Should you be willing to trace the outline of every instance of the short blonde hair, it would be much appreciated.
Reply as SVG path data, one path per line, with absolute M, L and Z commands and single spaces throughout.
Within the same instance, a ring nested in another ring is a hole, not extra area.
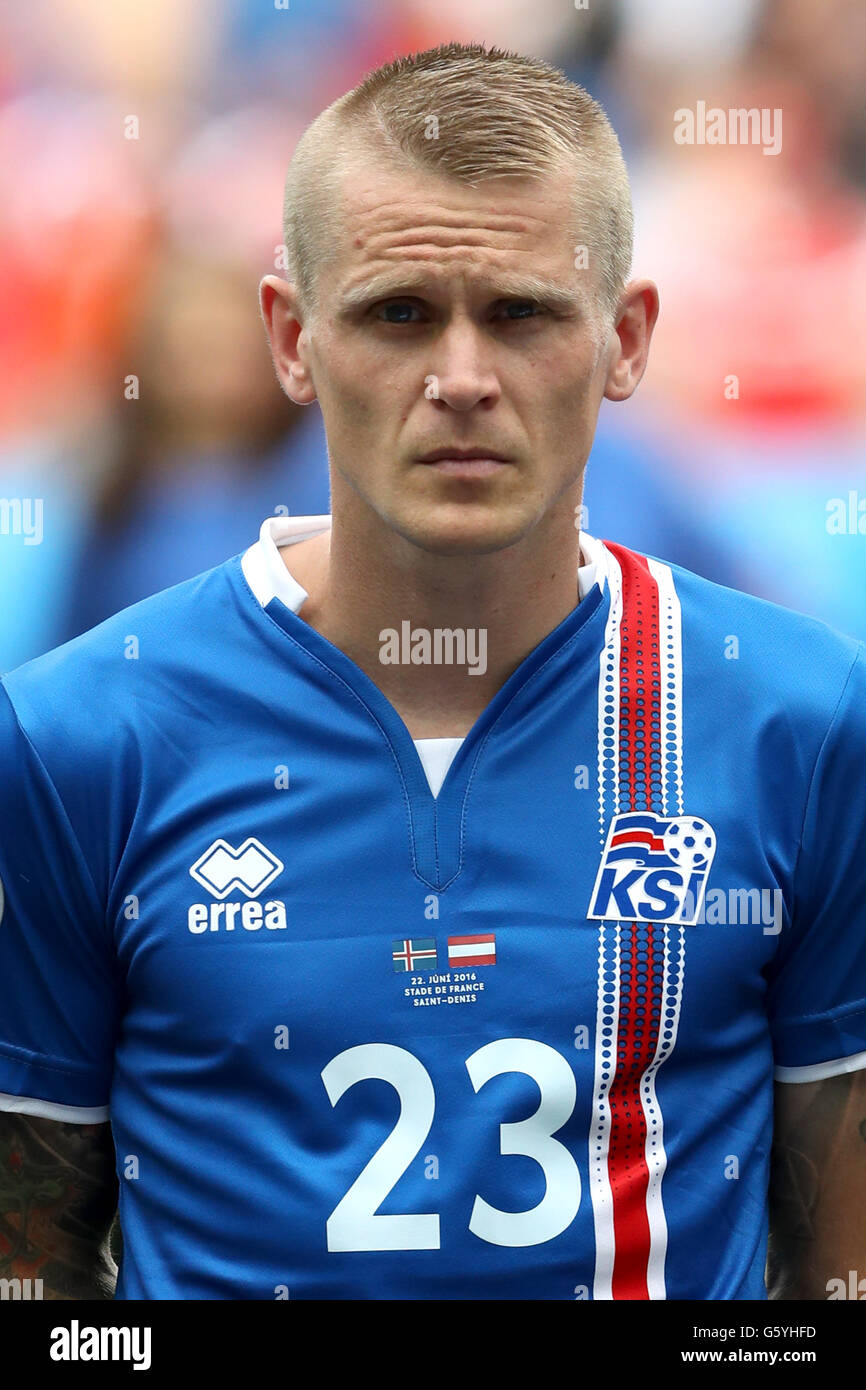
M 369 73 L 361 83 L 326 108 L 304 132 L 294 152 L 285 184 L 284 233 L 289 272 L 304 312 L 314 311 L 317 272 L 326 246 L 335 244 L 341 173 L 361 159 L 426 169 L 470 183 L 505 177 L 535 177 L 575 169 L 575 234 L 587 247 L 590 264 L 598 263 L 600 292 L 606 308 L 612 313 L 631 269 L 633 218 L 628 176 L 619 141 L 602 107 L 581 87 L 548 62 L 494 47 L 454 42 L 392 60 Z M 430 138 L 431 118 L 436 117 L 436 138 Z

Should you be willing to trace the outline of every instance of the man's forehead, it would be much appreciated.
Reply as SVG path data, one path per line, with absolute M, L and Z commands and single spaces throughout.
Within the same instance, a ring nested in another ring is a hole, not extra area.
M 511 178 L 482 181 L 476 186 L 409 166 L 400 172 L 350 170 L 344 175 L 339 224 L 333 248 L 331 276 L 351 298 L 374 278 L 384 290 L 402 289 L 401 278 L 432 287 L 460 279 L 483 289 L 488 282 L 507 291 L 506 279 L 527 281 L 534 270 L 572 292 L 575 288 L 572 262 L 575 233 L 574 208 L 560 180 L 548 186 L 543 179 Z
M 528 177 L 483 178 L 473 184 L 432 170 L 422 170 L 408 163 L 398 168 L 377 168 L 350 166 L 342 171 L 339 180 L 339 198 L 344 226 L 350 230 L 359 223 L 369 229 L 403 226 L 409 229 L 439 223 L 446 227 L 471 229 L 473 225 L 492 232 L 537 235 L 563 224 L 570 227 L 574 214 L 573 188 L 568 181 L 551 173 Z
M 479 300 L 490 297 L 536 298 L 565 314 L 586 311 L 598 294 L 598 272 L 593 263 L 578 270 L 576 247 L 590 240 L 588 226 L 584 228 L 574 169 L 561 168 L 523 177 L 483 178 L 474 184 L 386 153 L 360 151 L 332 172 L 330 200 L 332 218 L 323 217 L 320 230 L 318 265 L 319 293 L 339 318 L 353 318 L 381 298 L 404 294 L 422 297 L 457 294 Z

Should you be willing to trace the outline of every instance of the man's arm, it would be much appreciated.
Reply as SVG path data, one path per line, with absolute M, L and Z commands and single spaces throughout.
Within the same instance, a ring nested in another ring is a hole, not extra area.
M 118 1186 L 115 1168 L 115 1153 L 110 1124 L 72 1124 L 4 1110 L 0 1115 L 0 1278 L 42 1278 L 44 1299 L 112 1299 L 118 1270 L 110 1251 L 108 1236 L 117 1205 Z
M 857 1271 L 857 1279 L 866 1278 L 866 1069 L 807 1083 L 776 1083 L 774 1133 L 769 1194 L 770 1236 L 767 1275 L 768 1297 L 778 1300 L 823 1300 L 828 1298 L 828 1281 L 839 1278 L 848 1286 L 849 1271 Z

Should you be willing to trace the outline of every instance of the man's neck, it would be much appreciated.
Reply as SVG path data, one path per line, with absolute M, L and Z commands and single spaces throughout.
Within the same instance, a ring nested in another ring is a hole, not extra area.
M 577 606 L 579 543 L 577 530 L 562 527 L 556 545 L 540 543 L 538 536 L 493 554 L 478 556 L 436 556 L 419 552 L 408 565 L 404 554 L 382 555 L 361 542 L 356 531 L 346 534 L 338 527 L 281 549 L 281 557 L 294 578 L 309 593 L 298 615 L 363 669 L 398 712 L 414 738 L 464 736 L 522 660 Z M 436 631 L 461 634 L 456 641 L 465 643 L 465 661 L 450 665 L 440 654 L 449 650 L 451 639 L 445 636 L 436 662 Z M 416 663 L 406 659 L 413 651 L 434 659 Z

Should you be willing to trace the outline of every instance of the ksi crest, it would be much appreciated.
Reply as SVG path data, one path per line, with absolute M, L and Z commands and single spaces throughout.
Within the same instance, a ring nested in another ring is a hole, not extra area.
M 699 916 L 716 847 L 716 836 L 709 823 L 695 816 L 664 817 L 649 810 L 617 814 L 612 819 L 587 914 L 588 919 L 666 922 L 691 926 Z

